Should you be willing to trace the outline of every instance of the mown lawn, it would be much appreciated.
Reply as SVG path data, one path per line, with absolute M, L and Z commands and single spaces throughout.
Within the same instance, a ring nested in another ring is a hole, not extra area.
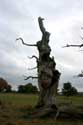
M 47 119 L 48 118 L 44 119 L 29 119 L 27 114 L 30 109 L 35 106 L 35 105 L 37 101 L 38 96 L 36 95 L 29 94 L 31 95 L 23 94 L 18 94 L 12 93 L 10 94 L 0 94 L 0 125 L 83 125 L 83 120 L 78 120 L 58 119 L 56 120 L 51 118 Z M 74 105 L 78 105 L 79 107 L 79 105 L 83 106 L 83 97 L 75 96 L 67 98 L 68 97 L 61 96 L 57 96 L 57 105 L 61 105 L 71 103 Z

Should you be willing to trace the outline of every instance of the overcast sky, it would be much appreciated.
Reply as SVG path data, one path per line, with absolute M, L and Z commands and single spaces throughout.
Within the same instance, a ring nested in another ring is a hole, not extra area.
M 73 75 L 76 75 L 80 73 L 83 68 L 83 52 L 78 50 L 80 49 L 78 48 L 64 48 L 63 50 L 62 46 L 66 45 L 67 43 L 74 44 L 79 44 L 83 43 L 80 36 L 83 36 L 83 31 L 81 28 L 83 25 L 83 0 L 0 0 L 0 77 L 2 77 L 8 81 L 13 87 L 14 88 L 21 84 L 26 84 L 24 83 L 32 82 L 32 80 L 26 81 L 22 80 L 24 79 L 23 75 L 32 75 L 36 76 L 38 71 L 34 70 L 28 70 L 26 69 L 36 66 L 36 64 L 35 59 L 30 60 L 26 57 L 28 56 L 32 56 L 33 54 L 38 55 L 38 51 L 35 47 L 31 47 L 23 46 L 21 42 L 20 41 L 16 42 L 15 39 L 19 37 L 22 37 L 26 43 L 35 43 L 41 39 L 41 34 L 40 30 L 38 26 L 38 16 L 45 18 L 44 24 L 47 31 L 51 33 L 50 41 L 50 45 L 52 50 L 51 55 L 55 57 L 56 64 L 56 68 L 61 72 L 61 76 L 60 81 L 59 88 L 61 88 L 64 82 L 70 81 L 79 91 L 83 91 L 83 78 L 73 78 Z M 34 80 L 32 84 L 37 85 L 37 81 Z

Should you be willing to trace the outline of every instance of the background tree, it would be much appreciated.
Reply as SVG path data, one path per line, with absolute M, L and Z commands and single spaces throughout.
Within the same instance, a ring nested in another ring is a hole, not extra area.
M 9 85 L 7 81 L 5 79 L 1 78 L 0 79 L 0 92 L 11 92 L 11 87 L 12 89 L 11 85 Z
M 18 88 L 18 92 L 21 93 L 37 93 L 38 91 L 37 87 L 32 85 L 32 83 L 29 83 L 25 85 L 19 85 Z
M 78 93 L 76 88 L 74 87 L 72 87 L 71 90 L 71 95 L 77 95 Z
M 62 94 L 66 96 L 70 96 L 75 95 L 78 93 L 76 88 L 74 86 L 73 88 L 70 82 L 68 82 L 63 84 Z
M 12 86 L 8 84 L 6 90 L 6 92 L 12 92 Z
M 24 86 L 23 85 L 19 85 L 18 88 L 18 93 L 23 93 L 24 91 Z

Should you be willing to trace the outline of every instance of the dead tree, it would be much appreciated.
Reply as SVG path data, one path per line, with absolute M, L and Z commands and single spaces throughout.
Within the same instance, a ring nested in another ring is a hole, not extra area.
M 31 57 L 29 57 L 30 59 L 35 58 L 37 63 L 37 72 L 38 76 L 37 77 L 31 76 L 26 77 L 25 80 L 28 80 L 30 78 L 34 79 L 34 78 L 38 79 L 38 84 L 40 92 L 38 101 L 36 107 L 37 108 L 43 107 L 42 108 L 42 109 L 50 107 L 51 110 L 51 108 L 56 110 L 57 109 L 56 104 L 55 96 L 56 96 L 58 85 L 60 77 L 60 73 L 56 68 L 56 63 L 54 59 L 54 57 L 50 57 L 50 55 L 51 49 L 49 45 L 49 41 L 50 33 L 47 31 L 46 30 L 44 26 L 43 21 L 44 19 L 40 17 L 39 16 L 38 21 L 39 27 L 42 34 L 42 37 L 40 41 L 36 42 L 36 44 L 28 44 L 24 42 L 22 38 L 15 39 L 17 40 L 21 40 L 23 45 L 30 46 L 36 46 L 38 50 L 39 54 L 39 57 L 34 56 L 34 55 Z

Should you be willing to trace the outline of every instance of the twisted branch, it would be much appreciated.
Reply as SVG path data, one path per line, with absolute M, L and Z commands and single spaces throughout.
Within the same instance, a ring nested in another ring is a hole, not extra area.
M 28 56 L 29 59 L 35 58 L 37 63 L 39 62 L 38 56 L 37 58 L 34 54 L 32 57 L 30 57 Z
M 38 60 L 38 57 L 37 57 L 34 55 L 31 57 L 28 56 L 29 59 L 36 58 L 34 59 Z
M 21 40 L 23 45 L 30 46 L 38 46 L 35 44 L 29 44 L 25 43 L 23 39 L 21 38 L 17 38 L 16 41 L 19 40 Z

